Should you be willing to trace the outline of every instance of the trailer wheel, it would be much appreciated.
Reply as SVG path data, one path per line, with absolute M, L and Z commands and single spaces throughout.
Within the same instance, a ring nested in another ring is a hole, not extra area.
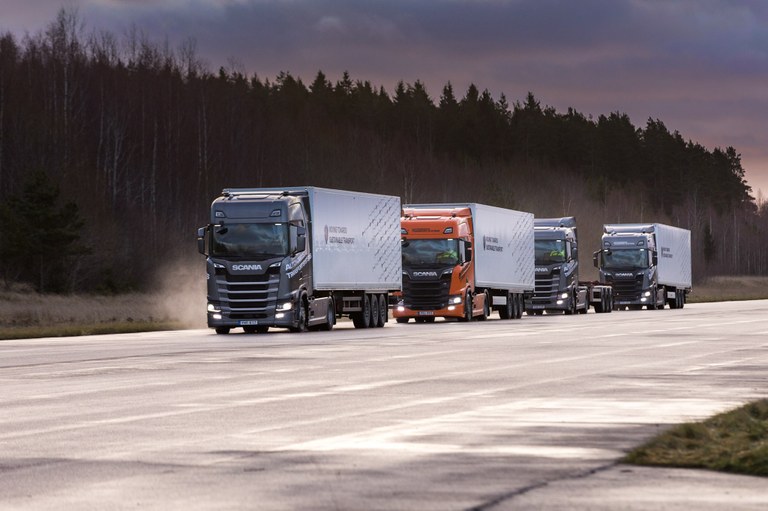
M 499 309 L 499 314 L 501 319 L 514 319 L 516 312 L 516 302 L 514 294 L 507 293 L 506 298 L 506 304 Z
M 371 322 L 371 304 L 369 295 L 364 294 L 361 300 L 362 311 L 353 313 L 352 318 L 355 328 L 368 328 Z
M 378 327 L 384 327 L 388 320 L 388 302 L 386 293 L 379 295 L 379 310 Z
M 221 335 L 225 335 L 229 334 L 230 330 L 230 328 L 228 327 L 216 327 L 215 330 L 216 334 Z
M 378 296 L 374 294 L 369 296 L 370 304 L 371 304 L 370 319 L 368 325 L 369 328 L 374 328 L 379 326 L 379 312 L 380 306 Z
M 525 307 L 525 302 L 524 295 L 522 294 L 516 294 L 517 302 L 517 308 L 515 316 L 515 319 L 521 319 L 523 314 L 523 311 Z

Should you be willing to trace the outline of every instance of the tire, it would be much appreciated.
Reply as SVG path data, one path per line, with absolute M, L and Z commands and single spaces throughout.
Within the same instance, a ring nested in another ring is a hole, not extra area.
M 657 303 L 658 301 L 658 293 L 656 288 L 652 288 L 651 295 L 651 303 L 650 303 L 646 306 L 647 310 L 656 310 L 658 307 Z
M 576 313 L 576 298 L 575 291 L 572 290 L 570 298 L 570 304 L 569 308 L 564 311 L 565 316 L 566 315 L 572 315 Z
M 379 295 L 379 316 L 378 327 L 384 327 L 388 320 L 388 302 L 386 293 Z
M 230 327 L 216 327 L 215 330 L 216 334 L 221 335 L 225 335 L 229 334 L 230 330 Z
M 483 295 L 484 297 L 483 310 L 482 315 L 478 319 L 479 321 L 483 321 L 487 320 L 490 315 L 490 303 L 491 297 L 486 291 Z
M 464 315 L 461 321 L 466 322 L 471 322 L 473 317 L 473 306 L 471 293 L 468 289 L 465 296 L 464 307 Z
M 679 294 L 680 304 L 679 308 L 681 309 L 684 308 L 685 302 L 686 304 L 686 296 L 684 291 Z
M 505 320 L 510 319 L 514 319 L 516 315 L 517 309 L 517 302 L 515 298 L 515 295 L 507 293 L 506 302 L 504 306 L 499 309 L 500 318 Z
M 308 330 L 307 323 L 307 306 L 306 301 L 303 296 L 297 310 L 297 326 L 289 328 L 290 331 L 296 333 L 306 332 Z
M 335 322 L 335 304 L 332 298 L 331 300 L 330 298 L 326 314 L 326 322 L 319 327 L 320 330 L 325 331 L 330 331 L 333 329 Z
M 380 305 L 378 295 L 372 294 L 369 298 L 371 306 L 370 319 L 368 324 L 369 328 L 374 328 L 379 326 L 380 309 Z
M 516 294 L 517 298 L 517 311 L 515 317 L 515 319 L 521 319 L 522 317 L 525 305 L 525 301 L 524 296 L 523 294 Z
M 398 317 L 400 318 L 396 318 L 396 322 L 400 324 L 403 324 L 408 323 L 409 319 L 410 318 L 404 317 Z
M 366 328 L 370 325 L 371 311 L 371 305 L 369 295 L 365 294 L 362 298 L 361 303 L 362 311 L 353 314 L 352 320 L 355 328 Z

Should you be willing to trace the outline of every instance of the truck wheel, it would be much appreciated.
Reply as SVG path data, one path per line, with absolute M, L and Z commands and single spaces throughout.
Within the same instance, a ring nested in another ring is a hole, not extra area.
M 302 298 L 297 309 L 296 326 L 289 328 L 290 331 L 297 333 L 302 332 L 306 332 L 308 328 L 307 325 L 307 307 L 304 298 Z
M 369 298 L 371 305 L 370 319 L 368 324 L 369 328 L 374 328 L 379 326 L 379 312 L 380 306 L 379 302 L 378 295 L 372 294 Z
M 335 304 L 333 300 L 334 299 L 330 299 L 328 305 L 326 315 L 326 322 L 320 326 L 320 330 L 325 331 L 330 331 L 333 329 L 335 322 Z
M 222 335 L 226 335 L 229 334 L 230 330 L 230 328 L 228 327 L 216 327 L 215 330 L 216 334 Z
M 506 300 L 506 305 L 505 305 L 499 309 L 499 314 L 501 319 L 514 319 L 516 314 L 517 304 L 516 300 L 514 295 L 507 293 Z
M 384 327 L 387 322 L 388 318 L 388 302 L 386 293 L 379 295 L 379 312 L 378 327 Z
M 356 328 L 366 328 L 370 325 L 371 317 L 371 304 L 369 299 L 369 295 L 365 294 L 362 298 L 361 303 L 362 311 L 354 313 L 352 316 L 353 323 Z
M 472 297 L 470 291 L 468 290 L 465 295 L 464 308 L 464 315 L 461 321 L 468 322 L 472 321 L 473 315 L 473 308 Z
M 572 315 L 576 313 L 576 295 L 575 290 L 571 292 L 569 308 L 564 311 L 565 315 Z
M 400 324 L 403 324 L 408 323 L 409 319 L 410 318 L 404 317 L 398 317 L 400 318 L 396 318 L 396 322 Z
M 483 295 L 483 311 L 481 315 L 478 319 L 479 321 L 483 321 L 487 320 L 490 315 L 490 296 L 486 291 Z
M 655 310 L 658 308 L 657 304 L 658 300 L 658 296 L 657 289 L 656 288 L 652 288 L 651 295 L 651 303 L 650 303 L 646 306 L 647 310 Z
M 680 305 L 679 307 L 680 309 L 684 308 L 684 307 L 686 300 L 686 296 L 684 291 L 679 293 L 679 301 Z
M 521 319 L 523 314 L 523 311 L 525 307 L 525 299 L 523 294 L 517 294 L 517 309 L 515 317 L 515 319 Z

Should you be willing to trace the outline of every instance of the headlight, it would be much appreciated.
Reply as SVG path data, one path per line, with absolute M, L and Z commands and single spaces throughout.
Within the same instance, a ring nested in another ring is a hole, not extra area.
M 651 291 L 646 291 L 644 294 L 644 296 L 649 297 L 651 296 Z
M 212 303 L 208 303 L 207 306 L 207 311 L 210 312 L 218 313 L 221 312 L 219 308 L 213 304 Z
M 219 263 L 214 262 L 213 264 L 214 268 L 219 269 L 224 269 L 225 267 L 225 266 Z
M 452 296 L 450 297 L 449 298 L 449 304 L 461 304 L 462 302 L 462 297 L 460 296 Z
M 561 296 L 562 299 L 566 299 L 570 296 L 569 295 L 566 291 L 566 293 L 562 293 Z
M 293 306 L 292 302 L 285 302 L 281 304 L 278 304 L 277 309 L 277 311 L 288 311 L 292 310 Z

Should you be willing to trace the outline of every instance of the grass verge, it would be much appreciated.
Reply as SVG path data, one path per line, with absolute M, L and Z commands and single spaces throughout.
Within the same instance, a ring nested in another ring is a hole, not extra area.
M 748 475 L 768 477 L 768 399 L 762 399 L 748 404 L 734 410 L 719 414 L 701 422 L 682 424 L 656 437 L 647 443 L 631 452 L 623 461 L 632 464 L 654 466 L 707 469 Z

